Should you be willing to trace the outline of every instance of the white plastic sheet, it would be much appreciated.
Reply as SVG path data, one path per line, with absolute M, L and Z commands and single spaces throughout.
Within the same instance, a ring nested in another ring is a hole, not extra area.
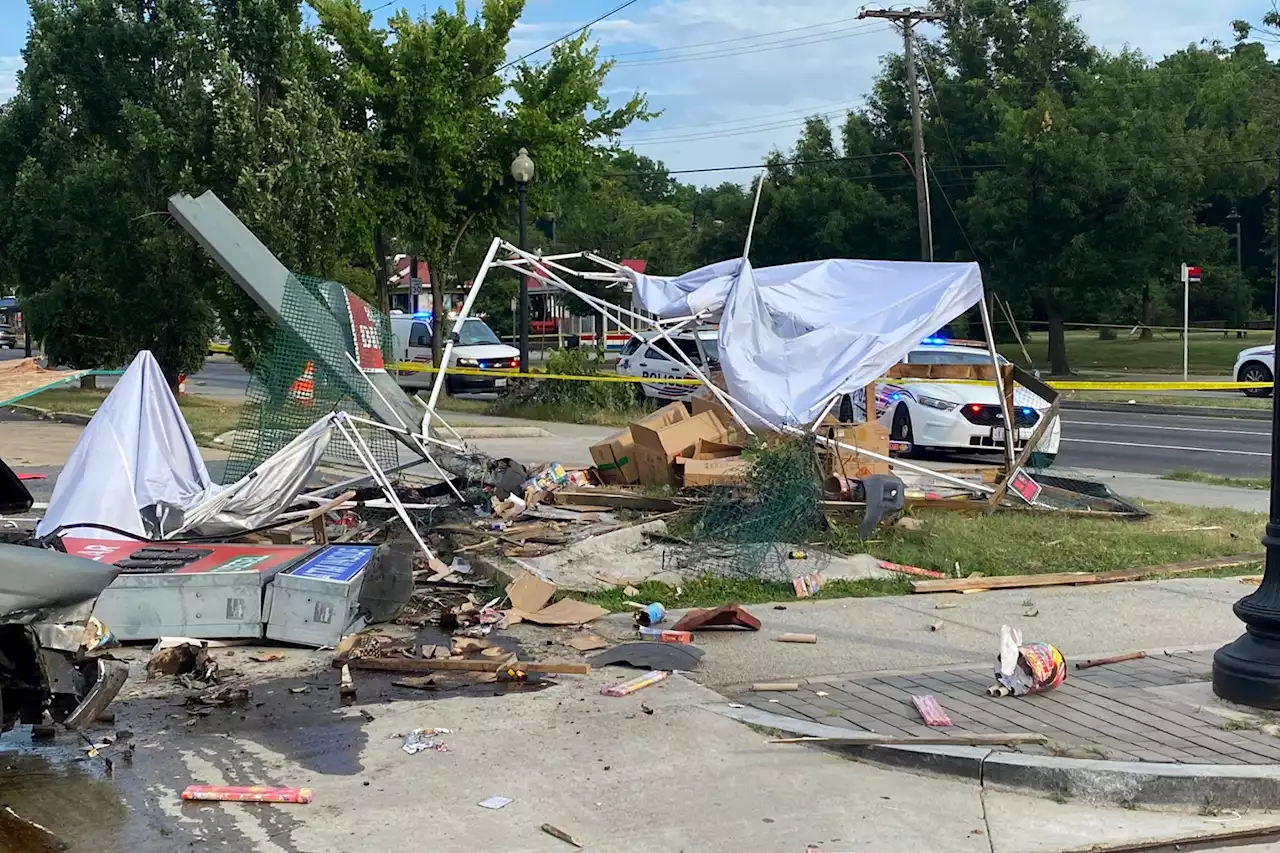
M 720 320 L 720 361 L 729 395 L 774 425 L 812 423 L 833 395 L 859 389 L 901 360 L 912 347 L 982 299 L 982 280 L 977 263 L 930 263 L 834 259 L 755 269 L 748 262 L 734 259 L 671 278 L 637 275 L 632 295 L 636 306 L 666 319 L 704 313 L 708 321 Z
M 209 475 L 198 448 L 159 367 L 149 351 L 140 352 L 91 419 L 57 480 L 49 506 L 36 531 L 41 536 L 63 525 L 89 522 L 105 524 L 142 536 L 153 536 L 181 525 L 183 514 L 218 490 Z M 99 529 L 69 529 L 64 534 L 101 538 L 123 538 Z
M 202 535 L 235 535 L 269 523 L 290 506 L 306 485 L 328 448 L 332 435 L 332 418 L 326 415 L 240 480 L 207 499 L 186 514 L 180 534 L 193 531 Z

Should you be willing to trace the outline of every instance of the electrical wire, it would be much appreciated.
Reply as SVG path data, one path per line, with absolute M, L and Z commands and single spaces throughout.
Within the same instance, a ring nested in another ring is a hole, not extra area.
M 841 101 L 814 105 L 808 108 L 787 110 L 782 112 L 757 114 L 749 118 L 730 119 L 666 126 L 653 129 L 647 136 L 652 137 L 660 137 L 671 131 L 735 124 L 762 119 L 788 116 L 813 115 L 815 110 L 823 110 L 829 108 L 852 109 L 859 106 L 861 102 L 854 102 L 850 103 Z M 622 132 L 632 139 L 628 130 Z
M 807 123 L 810 119 L 815 117 L 825 119 L 846 114 L 848 110 L 837 110 L 831 112 L 814 114 L 802 117 L 776 122 L 702 133 L 695 133 L 665 137 L 655 137 L 630 140 L 625 143 L 632 146 L 638 145 L 647 146 L 673 144 L 754 134 L 763 131 L 778 129 Z
M 695 48 L 719 45 L 775 36 L 823 27 L 855 22 L 860 19 L 854 17 L 841 19 L 771 32 L 733 38 L 662 48 L 622 52 L 611 54 L 609 58 L 671 52 Z
M 888 27 L 878 24 L 872 24 L 860 27 L 851 27 L 843 31 L 781 40 L 774 42 L 767 42 L 738 49 L 716 51 L 666 58 L 614 62 L 614 67 L 618 68 L 663 65 L 702 60 L 726 58 L 821 43 L 849 38 L 862 35 L 871 35 L 886 31 Z
M 497 69 L 495 73 L 499 73 L 561 42 L 573 37 L 599 22 L 627 8 L 639 0 L 626 0 L 618 6 L 606 12 L 587 23 L 544 45 L 505 64 Z

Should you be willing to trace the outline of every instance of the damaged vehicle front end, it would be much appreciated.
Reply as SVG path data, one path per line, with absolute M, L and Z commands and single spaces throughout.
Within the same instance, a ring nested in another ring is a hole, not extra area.
M 111 640 L 108 630 L 91 615 L 98 596 L 120 574 L 118 568 L 62 553 L 56 538 L 47 545 L 0 543 L 0 733 L 21 724 L 35 725 L 37 734 L 49 732 L 58 724 L 73 728 L 92 722 L 102 714 L 127 680 L 127 665 L 101 654 Z M 0 513 L 28 512 L 34 502 L 22 481 L 0 460 Z

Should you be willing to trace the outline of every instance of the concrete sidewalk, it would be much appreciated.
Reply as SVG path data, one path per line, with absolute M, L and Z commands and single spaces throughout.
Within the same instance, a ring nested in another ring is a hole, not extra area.
M 634 675 L 635 670 L 605 669 L 581 678 L 562 677 L 550 690 L 499 695 L 440 696 L 391 687 L 388 680 L 358 673 L 361 704 L 339 709 L 335 674 L 323 653 L 287 650 L 287 662 L 266 665 L 276 674 L 252 680 L 253 701 L 241 708 L 219 708 L 207 717 L 192 717 L 164 696 L 116 703 L 117 727 L 133 731 L 137 756 L 106 779 L 74 742 L 31 747 L 19 732 L 0 738 L 6 765 L 20 771 L 6 786 L 6 804 L 19 814 L 53 829 L 74 852 L 116 850 L 150 853 L 215 846 L 230 853 L 356 853 L 428 847 L 446 853 L 480 850 L 549 853 L 573 849 L 538 829 L 548 823 L 580 839 L 587 850 L 623 853 L 766 853 L 813 850 L 877 853 L 1039 853 L 1223 831 L 1212 816 L 1181 812 L 1095 808 L 985 789 L 977 780 L 937 778 L 881 769 L 807 747 L 769 744 L 767 735 L 699 708 L 720 698 L 678 675 L 628 698 L 601 697 L 600 687 Z M 190 784 L 287 784 L 314 790 L 310 806 L 182 803 L 180 790 Z M 447 752 L 404 753 L 404 734 L 419 727 L 447 728 Z M 1275 816 L 1247 813 L 1228 827 L 1235 830 L 1273 825 Z M 253 671 L 244 648 L 225 662 Z M 497 795 L 512 801 L 495 811 L 478 804 Z
M 1122 496 L 1141 499 L 1265 513 L 1269 507 L 1269 493 L 1264 490 L 1246 489 L 1167 480 L 1152 474 L 1130 473 L 1089 469 L 1072 469 L 1079 476 L 1106 484 Z

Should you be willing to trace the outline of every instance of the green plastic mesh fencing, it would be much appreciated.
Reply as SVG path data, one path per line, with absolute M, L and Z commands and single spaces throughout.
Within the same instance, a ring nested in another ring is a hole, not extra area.
M 744 486 L 706 489 L 707 502 L 691 521 L 687 534 L 691 544 L 684 557 L 688 567 L 701 574 L 727 578 L 784 581 L 823 568 L 830 555 L 809 549 L 808 544 L 824 537 L 821 478 L 813 438 L 791 438 L 748 450 L 749 466 Z M 795 551 L 804 551 L 804 559 L 792 558 Z
M 287 284 L 270 356 L 260 358 L 253 371 L 223 478 L 224 485 L 240 479 L 329 412 L 346 411 L 361 417 L 369 417 L 351 398 L 350 389 L 364 387 L 365 381 L 353 357 L 354 350 L 346 291 L 340 283 L 293 274 Z M 375 426 L 356 426 L 382 469 L 393 467 L 398 463 L 398 443 L 390 433 Z M 346 440 L 334 434 L 323 464 L 364 470 L 364 465 Z M 390 323 L 387 316 L 374 312 L 381 345 L 386 362 L 391 362 L 393 350 Z

